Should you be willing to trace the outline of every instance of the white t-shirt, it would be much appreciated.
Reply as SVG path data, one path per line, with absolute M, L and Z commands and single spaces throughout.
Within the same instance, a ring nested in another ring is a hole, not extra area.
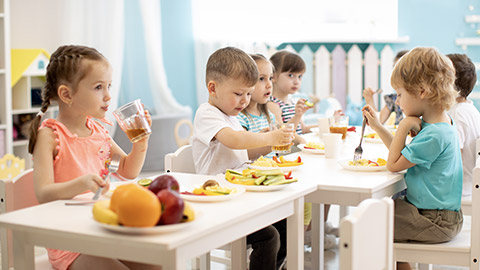
M 472 178 L 473 168 L 475 167 L 476 153 L 476 139 L 480 137 L 480 114 L 471 101 L 467 100 L 467 102 L 457 103 L 450 109 L 449 113 L 454 120 L 456 124 L 458 132 L 463 164 L 463 196 L 471 196 L 472 192 Z
M 205 103 L 200 105 L 196 112 L 194 123 L 192 142 L 192 149 L 194 160 L 196 173 L 200 174 L 213 175 L 224 173 L 226 169 L 232 169 L 238 167 L 244 162 L 248 160 L 248 155 L 247 150 L 243 149 L 239 150 L 229 148 L 224 145 L 215 139 L 216 134 L 223 128 L 230 128 L 236 131 L 244 131 L 236 116 L 228 116 L 217 108 L 208 103 Z

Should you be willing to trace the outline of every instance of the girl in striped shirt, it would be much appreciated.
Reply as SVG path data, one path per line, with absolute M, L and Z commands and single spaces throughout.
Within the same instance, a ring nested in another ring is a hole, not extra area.
M 271 124 L 275 123 L 275 117 L 268 109 L 266 105 L 270 98 L 272 91 L 273 65 L 262 55 L 258 54 L 249 55 L 256 61 L 259 73 L 259 79 L 251 96 L 250 104 L 237 116 L 240 123 L 247 131 L 256 132 L 269 132 Z M 249 159 L 255 159 L 262 155 L 267 155 L 272 151 L 270 146 L 248 150 Z

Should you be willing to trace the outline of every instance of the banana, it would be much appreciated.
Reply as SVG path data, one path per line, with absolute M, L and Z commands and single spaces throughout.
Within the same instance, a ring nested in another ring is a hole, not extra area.
M 97 201 L 93 206 L 92 211 L 94 219 L 99 222 L 102 223 L 113 225 L 119 225 L 118 216 L 118 215 L 109 208 L 110 204 L 110 200 L 103 200 L 101 201 Z
M 184 207 L 183 216 L 181 222 L 186 222 L 193 221 L 195 218 L 195 214 L 192 207 L 191 206 L 188 202 L 184 201 Z

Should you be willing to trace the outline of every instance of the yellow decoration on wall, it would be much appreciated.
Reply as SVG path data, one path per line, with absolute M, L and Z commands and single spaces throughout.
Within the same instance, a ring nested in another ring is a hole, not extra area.
M 50 56 L 44 49 L 11 49 L 11 83 L 12 87 L 17 83 L 25 72 L 42 53 L 49 60 Z M 44 63 L 43 69 L 45 69 L 49 62 Z M 42 69 L 42 66 L 37 68 Z

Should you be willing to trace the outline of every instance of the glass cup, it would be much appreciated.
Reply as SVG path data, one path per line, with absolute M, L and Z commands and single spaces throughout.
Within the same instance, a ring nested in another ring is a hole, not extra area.
M 335 116 L 330 119 L 330 133 L 338 133 L 342 134 L 342 139 L 345 140 L 346 138 L 349 120 L 348 116 L 343 115 L 341 116 Z
M 140 99 L 138 99 L 133 101 L 122 106 L 113 112 L 114 115 L 118 123 L 121 128 L 126 134 L 130 141 L 133 143 L 137 142 L 146 136 L 151 134 L 151 130 L 150 126 L 147 121 L 145 116 L 143 107 Z
M 289 153 L 291 152 L 291 148 L 292 144 L 290 143 L 291 144 L 282 145 L 278 145 L 272 146 L 272 152 L 273 152 L 277 154 L 283 153 L 281 154 Z M 273 130 L 280 129 L 286 127 L 292 130 L 293 131 L 294 129 L 294 125 L 291 123 L 285 123 L 281 124 L 272 124 L 271 126 L 271 130 Z

